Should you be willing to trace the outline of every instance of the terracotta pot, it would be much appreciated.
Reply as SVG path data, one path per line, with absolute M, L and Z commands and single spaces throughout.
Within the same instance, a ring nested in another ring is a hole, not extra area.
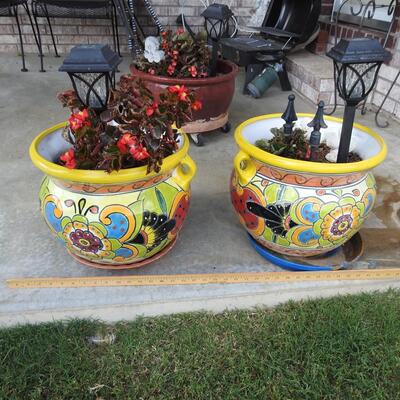
M 201 110 L 193 112 L 193 121 L 183 127 L 184 131 L 189 133 L 196 132 L 201 132 L 215 129 L 224 125 L 228 119 L 228 110 L 234 95 L 235 85 L 235 79 L 239 71 L 237 66 L 229 61 L 225 60 L 219 60 L 217 71 L 220 74 L 214 77 L 201 78 L 197 79 L 191 78 L 187 78 L 179 79 L 153 75 L 137 70 L 133 64 L 130 66 L 131 74 L 142 79 L 158 100 L 159 93 L 164 90 L 167 86 L 182 85 L 196 92 L 197 99 L 201 101 L 203 106 Z
M 69 169 L 54 163 L 60 153 L 65 151 L 71 146 L 62 138 L 62 132 L 67 123 L 61 123 L 44 131 L 36 137 L 30 148 L 30 155 L 34 165 L 45 173 L 39 195 L 41 212 L 52 233 L 65 245 L 70 253 L 81 262 L 103 268 L 117 269 L 136 267 L 155 259 L 173 244 L 181 228 L 189 208 L 190 194 L 190 183 L 196 171 L 196 165 L 188 154 L 189 143 L 185 134 L 180 137 L 180 147 L 177 152 L 164 159 L 160 172 L 147 174 L 147 166 L 109 172 L 101 171 Z
M 376 185 L 374 177 L 370 171 L 385 159 L 387 151 L 386 144 L 380 136 L 367 127 L 355 124 L 352 137 L 359 142 L 355 150 L 364 161 L 342 164 L 301 161 L 277 156 L 257 148 L 254 144 L 256 140 L 269 137 L 271 128 L 282 126 L 280 115 L 272 114 L 249 119 L 240 125 L 235 132 L 235 139 L 240 149 L 234 160 L 234 169 L 231 180 L 231 200 L 242 224 L 250 235 L 263 246 L 281 254 L 304 257 L 326 253 L 345 243 L 357 232 L 372 209 L 376 198 Z M 342 122 L 340 118 L 326 117 L 328 127 L 336 125 L 340 129 Z M 314 117 L 310 114 L 298 114 L 304 125 Z

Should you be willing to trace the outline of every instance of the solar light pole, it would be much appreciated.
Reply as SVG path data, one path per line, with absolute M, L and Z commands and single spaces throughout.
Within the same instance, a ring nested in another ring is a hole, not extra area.
M 71 80 L 74 89 L 78 98 L 85 107 L 89 107 L 100 112 L 106 108 L 109 96 L 110 89 L 115 87 L 115 74 L 117 67 L 122 60 L 108 45 L 93 44 L 91 45 L 80 45 L 72 48 L 70 53 L 65 59 L 59 71 L 67 72 Z
M 337 162 L 340 163 L 346 163 L 348 159 L 350 145 L 355 115 L 356 106 L 366 98 L 372 90 L 376 82 L 379 70 L 383 62 L 388 59 L 390 53 L 384 49 L 378 40 L 369 38 L 358 38 L 354 39 L 343 39 L 326 54 L 333 60 L 335 72 L 335 85 L 340 97 L 345 101 L 345 107 L 341 134 Z
M 216 74 L 217 61 L 218 51 L 218 42 L 222 37 L 226 35 L 229 27 L 229 21 L 233 14 L 229 7 L 223 4 L 214 3 L 206 8 L 201 15 L 205 18 L 205 29 L 209 38 L 211 39 L 212 43 L 212 54 L 210 70 L 210 76 L 215 76 Z

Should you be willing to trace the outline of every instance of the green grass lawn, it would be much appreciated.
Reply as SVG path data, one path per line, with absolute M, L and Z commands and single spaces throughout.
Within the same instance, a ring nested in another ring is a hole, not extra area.
M 158 318 L 146 318 L 110 326 L 94 321 L 73 320 L 66 323 L 51 323 L 34 326 L 24 326 L 0 330 L 0 399 L 264 399 L 342 399 L 400 399 L 400 291 L 389 291 L 381 294 L 376 293 L 286 304 L 271 310 L 239 311 L 213 315 L 206 313 L 190 313 Z M 86 339 L 95 333 L 111 331 L 117 336 L 113 344 L 93 345 Z

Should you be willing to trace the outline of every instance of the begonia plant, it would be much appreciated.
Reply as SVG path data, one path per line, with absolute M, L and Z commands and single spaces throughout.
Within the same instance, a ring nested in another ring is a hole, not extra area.
M 109 172 L 121 169 L 147 166 L 147 172 L 154 171 L 158 172 L 164 158 L 175 152 L 178 148 L 178 129 L 192 118 L 192 110 L 197 110 L 201 108 L 201 103 L 195 99 L 194 93 L 188 90 L 183 86 L 169 86 L 159 96 L 159 100 L 155 101 L 154 97 L 143 82 L 129 75 L 121 76 L 118 88 L 111 91 L 106 109 L 100 112 L 83 106 L 79 101 L 74 90 L 69 90 L 58 94 L 58 98 L 64 106 L 70 108 L 71 114 L 64 132 L 64 136 L 73 146 L 59 156 L 59 164 L 71 169 L 105 170 Z
M 183 28 L 179 28 L 174 34 L 171 30 L 163 31 L 158 39 L 159 43 L 159 49 L 154 48 L 155 37 L 148 41 L 152 51 L 148 54 L 157 54 L 157 57 L 150 56 L 145 53 L 135 64 L 138 70 L 155 75 L 178 78 L 205 78 L 209 76 L 210 60 L 211 57 L 210 50 L 207 44 L 207 36 L 205 32 L 201 32 L 193 39 Z M 160 52 L 164 53 L 163 57 L 159 56 Z

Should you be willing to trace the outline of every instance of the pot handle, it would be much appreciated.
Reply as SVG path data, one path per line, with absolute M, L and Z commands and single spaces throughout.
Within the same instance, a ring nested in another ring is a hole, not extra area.
M 248 154 L 241 150 L 240 150 L 234 159 L 234 167 L 239 178 L 239 181 L 242 186 L 246 186 L 252 179 L 256 173 L 256 167 L 253 162 L 251 158 Z
M 172 177 L 179 186 L 186 191 L 189 191 L 190 183 L 197 171 L 197 167 L 195 163 L 192 158 L 187 154 L 182 160 L 175 170 Z

